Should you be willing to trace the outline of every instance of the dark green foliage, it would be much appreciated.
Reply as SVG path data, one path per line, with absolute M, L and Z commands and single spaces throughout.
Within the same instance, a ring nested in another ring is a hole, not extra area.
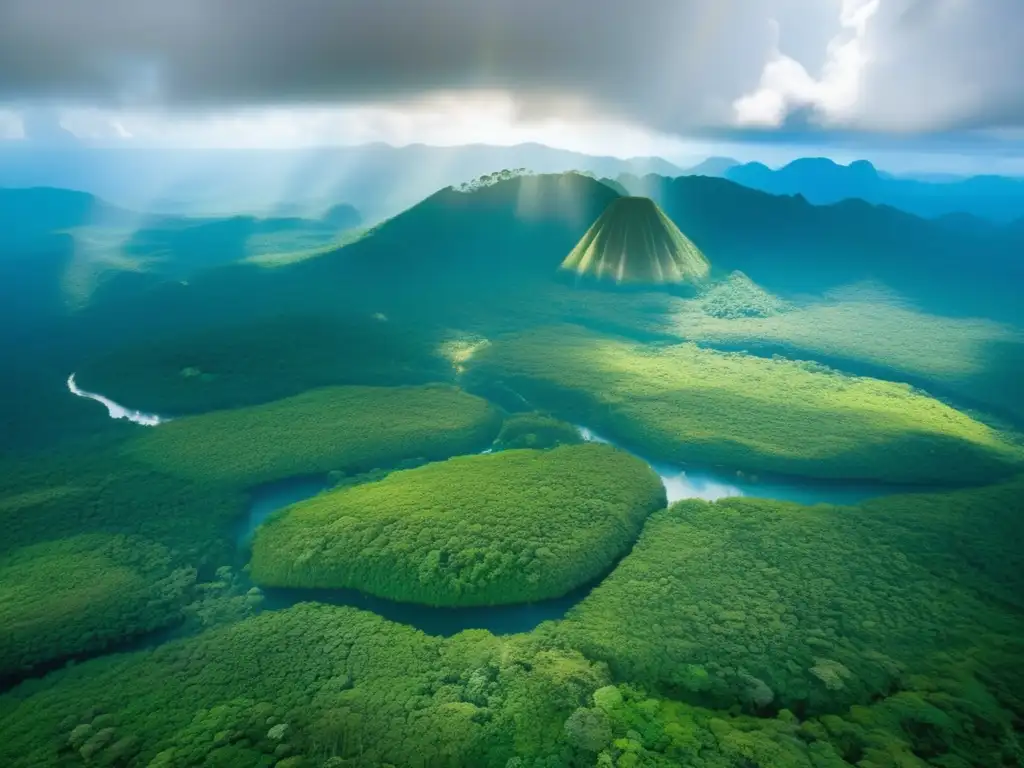
M 239 768 L 268 764 L 288 753 L 297 759 L 290 764 L 318 768 L 333 758 L 345 758 L 341 765 L 368 768 L 389 764 L 401 766 L 478 766 L 503 768 L 512 756 L 555 757 L 565 750 L 563 722 L 608 680 L 604 671 L 571 651 L 541 650 L 523 639 L 502 639 L 474 630 L 444 641 L 352 609 L 305 604 L 285 611 L 270 613 L 143 653 L 99 659 L 24 686 L 0 698 L 0 762 L 10 766 L 83 765 L 85 744 L 92 759 L 112 761 L 113 747 L 133 753 L 133 765 L 175 766 L 212 765 Z
M 0 525 L 5 533 L 0 539 L 0 558 L 13 549 L 52 539 L 94 532 L 140 536 L 173 549 L 182 561 L 199 566 L 220 560 L 230 553 L 225 537 L 232 522 L 241 514 L 245 500 L 242 490 L 221 485 L 183 483 L 179 477 L 151 469 L 120 454 L 115 448 L 87 444 L 78 446 L 81 454 L 64 453 L 17 464 L 7 463 L 0 472 L 4 480 L 0 498 Z
M 927 665 L 936 654 L 960 652 L 977 645 L 993 648 L 1021 629 L 1020 619 L 983 600 L 971 587 L 985 588 L 1002 580 L 1001 566 L 988 566 L 984 558 L 1020 560 L 1010 543 L 1023 533 L 1020 482 L 1001 490 L 984 490 L 951 496 L 914 496 L 885 498 L 857 508 L 813 507 L 750 499 L 681 502 L 650 519 L 637 546 L 608 579 L 572 612 L 558 634 L 591 657 L 607 661 L 620 679 L 641 681 L 690 700 L 725 705 L 735 702 L 756 713 L 786 707 L 809 713 L 835 711 L 889 692 Z M 1000 517 L 1001 523 L 974 530 L 968 508 L 990 506 L 978 521 Z
M 863 502 L 857 523 L 873 531 L 873 538 L 897 542 L 904 553 L 939 577 L 953 579 L 965 586 L 1024 609 L 1024 550 L 1015 544 L 1024 540 L 1024 481 L 1018 480 L 990 487 L 941 494 L 892 496 Z
M 572 425 L 541 413 L 518 413 L 506 418 L 494 445 L 494 450 L 503 450 L 519 448 L 533 448 L 540 449 L 553 447 L 559 445 L 570 445 L 583 441 L 577 429 Z
M 1019 469 L 1024 453 L 994 429 L 903 384 L 842 375 L 817 364 L 701 349 L 694 344 L 648 346 L 563 325 L 500 337 L 472 357 L 468 381 L 485 391 L 497 383 L 532 403 L 613 437 L 651 459 L 719 465 L 729 469 L 831 478 L 850 478 L 917 483 L 979 483 L 1003 478 Z
M 515 169 L 504 169 L 500 171 L 485 174 L 457 186 L 456 189 L 461 192 L 473 192 L 493 185 L 503 181 L 507 181 L 511 179 L 531 175 L 527 168 L 517 168 Z
M 95 651 L 180 620 L 187 593 L 195 579 L 195 572 L 189 569 L 175 570 L 167 549 L 137 537 L 90 534 L 42 543 L 6 554 L 0 565 L 0 680 L 22 674 L 41 663 Z
M 132 345 L 88 362 L 75 376 L 81 387 L 144 411 L 170 415 L 181 415 L 261 403 L 294 395 L 316 387 L 341 384 L 396 385 L 451 380 L 452 366 L 437 352 L 439 341 L 414 329 L 398 327 L 385 317 L 367 315 L 346 317 L 285 316 L 262 319 Z
M 581 766 L 735 768 L 923 768 L 927 765 L 985 767 L 1020 763 L 1011 717 L 969 674 L 948 676 L 953 660 L 946 661 L 946 672 L 877 702 L 825 716 L 799 719 L 786 709 L 771 717 L 751 717 L 648 696 L 635 686 L 610 686 L 607 671 L 570 650 L 545 648 L 527 637 L 500 639 L 481 631 L 469 631 L 448 639 L 433 638 L 360 611 L 307 604 L 221 628 L 150 651 L 90 661 L 0 696 L 0 759 L 8 766 L 81 765 L 226 766 L 233 768 L 269 765 L 308 768 L 378 768 L 382 765 L 565 768 Z
M 268 520 L 256 533 L 251 568 L 255 582 L 268 586 L 352 588 L 398 601 L 457 606 L 515 603 L 558 597 L 602 574 L 630 546 L 647 516 L 666 502 L 659 477 L 641 461 L 609 446 L 579 444 L 545 451 L 518 450 L 454 459 L 388 475 L 385 479 L 327 493 L 290 507 Z
M 438 459 L 476 450 L 491 443 L 502 421 L 498 412 L 485 401 L 448 386 L 432 385 L 420 387 L 340 387 L 320 389 L 263 405 L 217 412 L 175 420 L 140 435 L 126 447 L 127 454 L 155 469 L 203 483 L 221 483 L 244 488 L 289 477 L 333 470 L 365 471 L 412 458 Z

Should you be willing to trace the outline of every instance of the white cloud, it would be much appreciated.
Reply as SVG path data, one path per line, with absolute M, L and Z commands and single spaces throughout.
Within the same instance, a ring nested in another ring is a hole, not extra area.
M 19 112 L 11 109 L 0 109 L 0 140 L 14 140 L 24 138 L 24 131 L 22 119 Z
M 777 42 L 765 66 L 757 89 L 735 100 L 733 106 L 736 124 L 744 126 L 779 127 L 795 109 L 809 108 L 825 125 L 845 122 L 857 107 L 861 93 L 864 73 L 871 60 L 865 43 L 870 22 L 880 8 L 881 0 L 843 0 L 839 15 L 841 31 L 827 43 L 825 62 L 818 78 L 813 77 L 803 65 L 780 50 Z M 779 32 L 776 25 L 776 39 Z
M 1019 0 L 886 0 L 870 26 L 865 40 L 871 51 L 872 62 L 865 72 L 862 97 L 850 121 L 854 128 L 880 131 L 917 132 L 1024 127 L 1024 87 L 1021 80 L 1024 64 L 1024 3 Z
M 150 146 L 231 148 L 289 148 L 336 145 L 353 145 L 380 141 L 399 146 L 416 143 L 446 146 L 480 143 L 506 146 L 530 142 L 586 153 L 625 157 L 655 155 L 680 158 L 699 156 L 701 145 L 620 120 L 602 117 L 579 102 L 572 110 L 572 118 L 523 111 L 518 101 L 508 93 L 489 91 L 468 93 L 443 92 L 397 103 L 341 106 L 257 107 L 218 111 L 188 113 L 146 110 L 65 109 L 61 114 L 61 125 L 81 139 L 93 142 Z

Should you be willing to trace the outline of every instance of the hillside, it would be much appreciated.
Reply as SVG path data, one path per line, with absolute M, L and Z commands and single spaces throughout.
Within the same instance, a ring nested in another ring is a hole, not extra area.
M 1024 278 L 1024 262 L 1019 258 L 1024 242 L 1019 235 L 1000 228 L 983 232 L 960 231 L 887 207 L 854 200 L 818 207 L 802 197 L 774 196 L 721 179 L 701 177 L 668 177 L 620 178 L 632 194 L 650 195 L 720 270 L 742 270 L 770 290 L 794 293 L 816 293 L 863 280 L 876 280 L 929 310 L 944 314 L 990 316 L 1020 322 L 1024 317 L 1016 289 Z
M 643 197 L 624 197 L 613 200 L 563 262 L 560 268 L 581 277 L 619 284 L 657 284 L 694 283 L 703 280 L 709 272 L 708 260 L 698 249 L 660 209 L 654 201 Z
M 597 218 L 619 194 L 609 186 L 580 174 L 521 176 L 465 192 L 446 187 L 341 248 L 273 271 L 244 265 L 212 270 L 190 280 L 188 286 L 165 286 L 145 296 L 146 313 L 125 303 L 90 309 L 88 323 L 115 323 L 114 314 L 145 314 L 146 326 L 174 327 L 203 323 L 215 318 L 311 309 L 363 311 L 398 318 L 426 309 L 442 313 L 448 326 L 479 318 L 481 304 L 534 294 L 537 280 L 549 284 L 558 266 Z M 936 314 L 986 316 L 1020 323 L 1024 318 L 1015 286 L 1024 278 L 1018 238 L 1003 234 L 960 232 L 893 210 L 855 201 L 822 208 L 799 198 L 776 197 L 716 178 L 649 176 L 632 180 L 631 193 L 649 195 L 723 275 L 739 269 L 768 290 L 785 295 L 817 294 L 857 282 L 874 281 Z
M 42 380 L 6 383 L 3 419 L 10 433 L 34 439 L 58 412 L 78 418 L 90 413 L 68 402 L 63 383 L 70 372 L 117 348 L 173 337 L 287 316 L 318 315 L 328 318 L 383 317 L 397 329 L 415 327 L 438 339 L 452 330 L 485 336 L 541 323 L 582 322 L 642 336 L 651 328 L 671 328 L 667 336 L 688 338 L 678 307 L 635 296 L 619 307 L 612 295 L 596 296 L 580 287 L 559 285 L 556 268 L 619 193 L 605 184 L 578 173 L 515 177 L 466 191 L 446 188 L 337 248 L 324 248 L 279 261 L 259 259 L 199 271 L 185 281 L 165 280 L 146 286 L 147 274 L 130 272 L 117 279 L 136 281 L 132 290 L 104 290 L 84 309 L 46 325 L 47 345 L 18 343 L 21 354 L 45 354 L 48 360 L 29 366 Z M 823 293 L 866 281 L 881 285 L 909 310 L 939 317 L 985 317 L 1019 326 L 1024 320 L 1018 294 L 1024 272 L 1014 238 L 957 231 L 893 210 L 856 202 L 820 207 L 799 198 L 775 197 L 716 178 L 648 176 L 638 182 L 724 276 L 739 269 L 765 290 L 786 300 L 819 302 Z M 1020 355 L 1012 333 L 999 331 L 991 344 L 974 351 L 970 381 L 983 380 L 1002 408 Z M 872 329 L 847 312 L 840 323 L 830 323 L 821 340 L 797 352 L 813 359 L 825 348 L 850 360 L 844 338 Z M 898 334 L 909 350 L 928 350 L 941 327 L 922 318 Z M 712 337 L 743 344 L 746 329 L 722 329 Z M 67 241 L 50 259 L 56 275 L 72 251 Z M 51 293 L 52 306 L 61 300 L 51 281 L 42 281 Z M 189 348 L 189 357 L 210 358 L 210 353 Z M 168 370 L 172 379 L 192 362 Z M 260 345 L 246 344 L 258 360 Z M 196 230 L 215 235 L 216 225 Z M 850 310 L 872 311 L 861 302 Z M 897 362 L 895 371 L 908 370 L 906 362 Z M 785 316 L 794 322 L 813 314 Z
M 260 219 L 249 216 L 201 219 L 136 212 L 118 208 L 90 194 L 63 189 L 0 189 L 0 278 L 0 306 L 17 306 L 19 324 L 24 325 L 23 310 L 33 314 L 53 313 L 85 307 L 102 291 L 120 292 L 122 286 L 129 291 L 167 279 L 183 280 L 198 270 L 243 260 L 296 259 L 337 242 L 343 234 L 359 224 L 358 212 L 348 206 L 336 206 L 320 220 L 293 218 Z

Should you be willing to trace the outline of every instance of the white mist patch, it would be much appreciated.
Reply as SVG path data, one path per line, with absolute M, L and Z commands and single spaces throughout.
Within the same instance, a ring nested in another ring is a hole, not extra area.
M 104 405 L 107 409 L 110 417 L 116 419 L 125 419 L 144 426 L 156 426 L 169 420 L 154 414 L 150 414 L 127 408 L 99 394 L 86 391 L 79 388 L 75 382 L 75 374 L 71 373 L 67 381 L 67 385 L 70 392 L 76 396 L 94 400 Z
M 668 503 L 686 499 L 701 499 L 707 501 L 716 501 L 723 498 L 738 497 L 746 495 L 739 487 L 718 481 L 709 477 L 692 474 L 673 468 L 656 465 L 650 465 L 659 475 L 665 488 Z
M 577 429 L 582 439 L 586 442 L 594 442 L 608 444 L 612 444 L 611 441 L 599 435 L 586 427 L 577 425 Z
M 919 493 L 926 489 L 921 486 L 899 486 L 880 483 L 836 482 L 824 482 L 807 479 L 776 477 L 763 478 L 741 472 L 703 468 L 686 469 L 668 464 L 654 463 L 642 456 L 632 453 L 650 466 L 661 478 L 669 504 L 686 498 L 713 501 L 735 497 L 749 497 L 791 502 L 804 505 L 826 504 L 835 505 L 855 505 L 869 499 L 896 493 Z M 606 443 L 621 448 L 614 442 L 578 424 L 576 428 L 584 441 Z

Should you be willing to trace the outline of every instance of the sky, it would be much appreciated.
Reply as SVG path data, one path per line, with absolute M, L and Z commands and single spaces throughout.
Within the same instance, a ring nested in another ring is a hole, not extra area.
M 0 138 L 136 146 L 287 147 L 383 142 L 449 145 L 535 141 L 576 151 L 621 156 L 659 155 L 675 162 L 716 154 L 781 160 L 793 154 L 824 154 L 844 161 L 864 156 L 926 167 L 1024 170 L 1024 0 L 429 0 L 0 0 Z

